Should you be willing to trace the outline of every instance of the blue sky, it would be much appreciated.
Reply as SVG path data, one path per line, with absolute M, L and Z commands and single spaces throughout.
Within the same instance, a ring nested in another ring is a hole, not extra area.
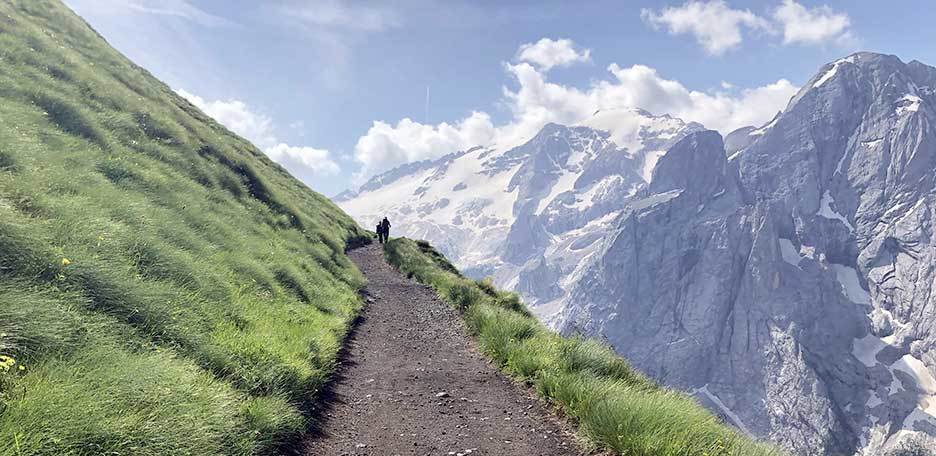
M 399 163 L 435 157 L 478 144 L 516 145 L 536 132 L 545 122 L 576 123 L 598 108 L 634 106 L 699 122 L 725 133 L 736 127 L 767 122 L 821 65 L 857 50 L 877 51 L 936 65 L 936 14 L 926 0 L 896 2 L 780 0 L 750 1 L 473 1 L 411 0 L 385 1 L 295 0 L 65 0 L 117 48 L 240 135 L 247 137 L 314 189 L 331 196 Z

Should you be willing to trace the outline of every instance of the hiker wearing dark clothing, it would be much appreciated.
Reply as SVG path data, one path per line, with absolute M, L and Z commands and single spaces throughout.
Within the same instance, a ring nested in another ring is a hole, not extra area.
M 378 238 L 378 242 L 383 243 L 384 242 L 382 222 L 379 222 L 376 226 L 376 231 Z
M 383 242 L 386 243 L 389 239 L 389 234 L 391 225 L 389 221 L 386 217 L 384 217 L 380 224 L 383 237 Z

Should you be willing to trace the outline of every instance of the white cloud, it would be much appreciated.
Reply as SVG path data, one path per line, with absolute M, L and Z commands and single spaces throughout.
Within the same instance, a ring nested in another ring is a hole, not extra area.
M 642 19 L 655 28 L 665 28 L 670 34 L 692 34 L 708 53 L 718 55 L 738 46 L 742 41 L 742 28 L 757 30 L 769 30 L 770 25 L 767 21 L 748 10 L 732 9 L 723 0 L 697 1 L 693 0 L 679 7 L 666 7 L 658 13 L 648 9 L 642 9 L 641 14 Z
M 679 82 L 662 78 L 655 69 L 640 64 L 625 68 L 613 63 L 607 68 L 614 79 L 595 82 L 586 91 L 547 81 L 544 74 L 525 64 L 506 66 L 520 84 L 517 91 L 504 90 L 514 115 L 513 122 L 498 129 L 500 142 L 515 144 L 526 140 L 547 122 L 577 123 L 591 116 L 596 110 L 625 107 L 638 107 L 656 114 L 669 114 L 687 121 L 695 121 L 726 134 L 739 126 L 763 124 L 780 111 L 798 89 L 785 79 L 757 88 L 740 90 L 737 95 L 719 92 L 713 93 L 689 89 Z
M 573 41 L 566 39 L 561 39 L 555 40 L 548 38 L 543 38 L 535 43 L 528 43 L 521 45 L 517 53 L 516 57 L 518 61 L 525 61 L 536 65 L 544 71 L 547 71 L 554 67 L 564 67 L 569 66 L 575 63 L 590 61 L 590 49 L 577 50 Z
M 785 0 L 774 12 L 773 17 L 782 27 L 784 44 L 820 44 L 830 42 L 844 43 L 852 40 L 853 36 L 849 30 L 850 20 L 846 13 L 837 13 L 827 6 L 821 6 L 809 9 L 793 0 Z
M 305 146 L 292 146 L 278 140 L 272 119 L 267 116 L 253 112 L 245 102 L 235 99 L 209 101 L 178 88 L 177 93 L 233 132 L 249 140 L 263 150 L 269 157 L 301 178 L 338 174 L 340 170 L 339 165 L 329 157 L 329 151 Z
M 506 72 L 516 81 L 516 89 L 503 88 L 503 102 L 511 111 L 511 120 L 495 127 L 488 114 L 476 112 L 454 124 L 425 125 L 405 118 L 394 125 L 378 120 L 357 143 L 355 158 L 362 166 L 358 178 L 365 178 L 403 163 L 432 158 L 478 145 L 496 144 L 504 148 L 519 145 L 527 141 L 547 123 L 578 124 L 588 119 L 598 110 L 628 107 L 642 108 L 658 115 L 669 114 L 687 121 L 695 121 L 724 134 L 742 126 L 764 124 L 785 106 L 798 89 L 784 78 L 757 88 L 734 88 L 729 92 L 708 92 L 689 89 L 678 81 L 662 78 L 654 68 L 643 65 L 624 67 L 612 63 L 608 68 L 611 78 L 595 82 L 583 89 L 548 81 L 547 72 L 525 62 L 505 65 Z
M 251 111 L 245 103 L 235 99 L 208 101 L 183 89 L 179 89 L 175 91 L 181 96 L 189 101 L 201 110 L 235 133 L 247 139 L 262 148 L 274 146 L 277 142 L 273 130 L 273 122 L 269 117 Z
M 474 112 L 466 118 L 453 124 L 443 122 L 437 125 L 427 125 L 404 118 L 395 125 L 376 120 L 365 135 L 358 139 L 354 152 L 355 159 L 363 166 L 357 177 L 364 178 L 404 163 L 441 157 L 446 154 L 465 149 L 481 144 L 488 144 L 493 140 L 494 128 L 488 113 Z
M 314 175 L 335 175 L 341 170 L 337 163 L 330 159 L 329 155 L 329 151 L 310 147 L 301 147 L 291 146 L 283 142 L 265 150 L 266 154 L 272 159 L 290 170 L 299 170 L 308 171 Z
M 672 35 L 692 34 L 709 54 L 720 55 L 742 44 L 744 28 L 775 36 L 782 33 L 784 45 L 799 44 L 817 45 L 832 42 L 842 45 L 852 44 L 855 38 L 850 29 L 850 20 L 847 14 L 835 12 L 828 6 L 808 8 L 792 0 L 785 0 L 772 11 L 769 18 L 764 18 L 746 9 L 733 9 L 723 0 L 691 0 L 679 7 L 667 7 L 657 12 L 650 9 L 641 9 L 641 18 L 655 29 L 665 28 Z

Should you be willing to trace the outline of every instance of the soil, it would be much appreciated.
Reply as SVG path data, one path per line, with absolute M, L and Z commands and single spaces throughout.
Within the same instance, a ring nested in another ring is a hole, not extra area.
M 317 413 L 321 421 L 314 426 L 318 430 L 304 443 L 306 455 L 451 455 L 534 456 L 583 454 L 567 426 L 530 390 L 503 376 L 478 350 L 456 310 L 439 299 L 432 290 L 405 277 L 385 262 L 380 244 L 374 244 L 351 251 L 349 255 L 369 280 L 364 292 L 366 305 L 358 322 L 347 341 L 337 376 L 331 384 Z

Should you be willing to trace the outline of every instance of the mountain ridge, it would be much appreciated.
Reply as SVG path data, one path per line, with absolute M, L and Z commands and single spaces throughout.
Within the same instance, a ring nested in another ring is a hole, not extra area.
M 511 213 L 499 221 L 510 226 L 484 237 L 501 248 L 462 242 L 441 218 L 422 226 L 420 217 L 435 213 L 431 206 L 410 218 L 390 204 L 379 209 L 402 221 L 395 225 L 402 233 L 429 239 L 472 276 L 493 276 L 495 283 L 522 293 L 540 318 L 561 330 L 605 338 L 642 371 L 667 384 L 684 388 L 741 428 L 772 439 L 799 454 L 828 453 L 877 454 L 911 435 L 934 436 L 935 402 L 929 390 L 936 362 L 934 335 L 924 329 L 935 317 L 929 310 L 926 288 L 912 285 L 921 276 L 932 277 L 927 268 L 932 196 L 934 93 L 936 69 L 919 63 L 904 63 L 894 56 L 862 52 L 825 64 L 774 118 L 764 126 L 742 128 L 725 137 L 683 129 L 663 150 L 649 180 L 640 179 L 643 163 L 634 164 L 632 148 L 611 147 L 594 156 L 615 158 L 595 168 L 615 171 L 579 181 L 581 174 L 571 171 L 569 156 L 589 156 L 595 145 L 561 148 L 547 141 L 558 128 L 553 125 L 522 146 L 550 159 L 524 161 L 527 172 L 511 169 Z M 606 185 L 609 205 L 582 204 Z M 345 205 L 347 212 L 359 217 L 359 207 Z M 798 406 L 786 405 L 787 398 L 797 398 Z

